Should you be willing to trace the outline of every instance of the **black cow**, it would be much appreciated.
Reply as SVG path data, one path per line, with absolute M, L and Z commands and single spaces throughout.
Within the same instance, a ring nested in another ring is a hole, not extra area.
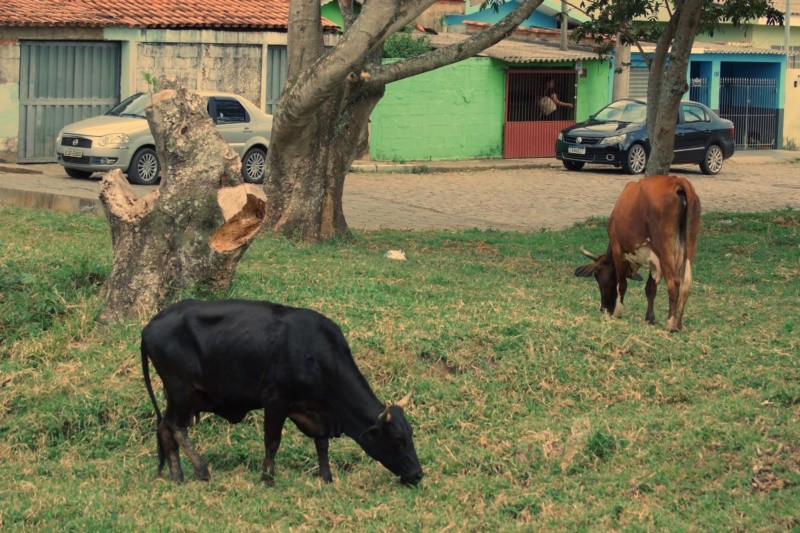
M 327 482 L 332 481 L 328 457 L 328 438 L 349 435 L 368 453 L 407 484 L 417 484 L 423 476 L 412 439 L 412 430 L 402 411 L 411 394 L 396 404 L 385 406 L 379 401 L 355 363 L 348 345 L 339 327 L 329 319 L 314 311 L 265 302 L 237 300 L 213 301 L 185 300 L 170 306 L 155 316 L 142 331 L 141 353 L 145 384 L 156 412 L 158 423 L 159 474 L 167 460 L 172 480 L 183 482 L 179 448 L 188 456 L 199 479 L 209 480 L 208 467 L 189 441 L 187 428 L 203 411 L 216 413 L 232 423 L 239 423 L 250 410 L 264 408 L 265 456 L 261 478 L 271 486 L 274 482 L 274 462 L 286 418 L 290 418 L 303 433 L 315 440 L 321 477 Z M 148 357 L 163 381 L 167 403 L 163 418 L 158 408 L 149 377 Z

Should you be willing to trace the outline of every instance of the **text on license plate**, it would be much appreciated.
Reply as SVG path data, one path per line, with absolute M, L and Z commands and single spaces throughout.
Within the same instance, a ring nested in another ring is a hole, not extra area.
M 63 154 L 67 157 L 73 157 L 78 158 L 82 157 L 82 150 L 80 149 L 69 148 L 65 148 Z
M 586 151 L 585 147 L 572 146 L 568 146 L 568 153 L 575 154 L 585 154 Z

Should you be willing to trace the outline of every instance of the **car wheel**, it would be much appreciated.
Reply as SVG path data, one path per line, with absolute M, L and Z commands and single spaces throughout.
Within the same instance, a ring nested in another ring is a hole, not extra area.
M 265 177 L 266 161 L 266 152 L 259 148 L 251 148 L 247 152 L 242 160 L 242 175 L 245 182 L 250 183 L 262 183 Z
M 80 179 L 84 179 L 89 177 L 94 173 L 91 171 L 86 171 L 70 168 L 65 167 L 65 171 L 69 177 Z
M 157 183 L 160 178 L 160 170 L 156 152 L 151 148 L 145 147 L 136 152 L 132 159 L 127 173 L 128 181 L 133 184 L 146 185 L 152 185 Z
M 585 162 L 565 160 L 562 160 L 564 167 L 568 170 L 572 171 L 576 171 L 580 170 L 585 166 Z
M 629 148 L 626 154 L 622 167 L 625 172 L 629 174 L 639 174 L 645 171 L 648 156 L 644 146 L 640 144 L 636 143 Z
M 723 164 L 724 156 L 719 146 L 715 144 L 711 144 L 706 150 L 703 159 L 700 163 L 700 168 L 703 173 L 709 175 L 715 175 L 720 172 Z

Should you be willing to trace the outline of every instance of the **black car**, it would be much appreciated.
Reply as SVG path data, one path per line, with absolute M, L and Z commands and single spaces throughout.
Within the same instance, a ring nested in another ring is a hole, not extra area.
M 556 142 L 556 156 L 568 170 L 580 170 L 586 163 L 609 164 L 620 167 L 629 174 L 642 173 L 645 169 L 650 151 L 646 121 L 647 105 L 643 99 L 621 99 L 608 105 L 584 122 L 578 123 L 561 131 Z M 716 174 L 720 172 L 724 160 L 732 156 L 734 152 L 734 126 L 732 122 L 721 118 L 703 104 L 685 100 L 680 106 L 678 122 L 676 126 L 673 164 L 698 163 L 704 174 Z

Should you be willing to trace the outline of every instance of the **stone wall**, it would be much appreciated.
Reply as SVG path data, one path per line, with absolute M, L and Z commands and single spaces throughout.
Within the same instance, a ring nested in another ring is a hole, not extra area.
M 137 66 L 138 74 L 135 84 L 138 91 L 145 91 L 150 89 L 142 73 L 147 73 L 154 77 L 174 77 L 188 88 L 194 90 L 209 90 L 235 93 L 245 97 L 257 106 L 261 107 L 262 59 L 262 47 L 257 45 L 225 44 L 164 43 L 139 43 L 138 48 Z
M 0 39 L 0 161 L 7 162 L 17 162 L 19 115 L 19 85 L 20 51 L 19 42 L 15 39 Z

